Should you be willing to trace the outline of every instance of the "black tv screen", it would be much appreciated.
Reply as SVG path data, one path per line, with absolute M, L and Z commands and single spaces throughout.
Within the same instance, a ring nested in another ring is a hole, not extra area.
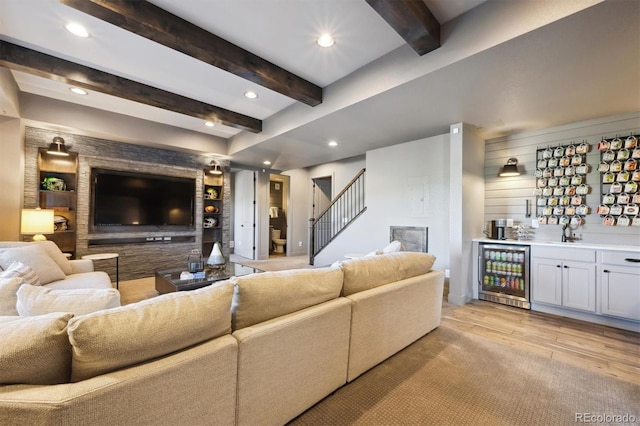
M 192 227 L 194 223 L 194 213 L 195 179 L 99 169 L 93 168 L 92 173 L 92 190 L 93 198 L 92 209 L 93 225 L 97 227 L 131 226 L 140 227 Z

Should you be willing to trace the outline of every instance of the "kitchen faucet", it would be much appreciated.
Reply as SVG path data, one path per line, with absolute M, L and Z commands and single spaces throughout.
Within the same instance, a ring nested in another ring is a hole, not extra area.
M 564 242 L 570 242 L 573 240 L 571 236 L 572 235 L 567 236 L 566 232 L 569 227 L 569 232 L 571 232 L 569 226 L 568 228 L 568 224 L 564 224 L 562 228 L 562 236 L 561 241 Z

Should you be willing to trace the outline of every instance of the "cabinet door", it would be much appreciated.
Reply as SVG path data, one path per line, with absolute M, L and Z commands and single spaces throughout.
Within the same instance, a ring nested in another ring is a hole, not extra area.
M 591 312 L 595 312 L 596 308 L 596 294 L 595 265 L 590 263 L 565 261 L 562 265 L 562 286 L 563 290 L 562 301 L 563 306 L 567 307 Z
M 602 271 L 600 275 L 601 279 L 601 306 L 602 314 L 615 316 L 635 320 L 640 320 L 640 269 L 636 268 L 629 268 L 617 266 L 603 265 Z
M 531 268 L 532 285 L 531 286 L 532 301 L 549 304 L 558 305 L 562 305 L 562 270 L 560 262 L 551 259 L 539 258 L 533 258 Z

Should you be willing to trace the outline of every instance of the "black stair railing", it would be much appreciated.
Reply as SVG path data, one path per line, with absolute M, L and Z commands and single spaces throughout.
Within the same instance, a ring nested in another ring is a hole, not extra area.
M 345 229 L 366 210 L 365 199 L 365 173 L 366 169 L 363 168 L 339 194 L 332 200 L 330 205 L 316 218 L 310 218 L 310 258 L 309 263 L 313 266 L 315 257 L 319 253 Z

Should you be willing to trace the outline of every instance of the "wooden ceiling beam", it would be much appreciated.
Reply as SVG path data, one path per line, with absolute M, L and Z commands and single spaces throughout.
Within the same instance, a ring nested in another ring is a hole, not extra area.
M 42 77 L 67 83 L 76 86 L 163 109 L 259 134 L 262 129 L 262 121 L 257 119 L 150 86 L 65 60 L 33 50 L 0 40 L 0 66 L 17 71 L 22 71 Z
M 400 35 L 404 38 L 407 43 L 421 56 L 440 47 L 440 24 L 424 2 L 423 0 L 366 0 L 369 5 Z
M 209 32 L 146 1 L 114 0 L 58 0 L 62 3 L 88 14 L 209 64 L 308 105 L 315 106 L 322 102 L 322 88 L 288 71 Z

